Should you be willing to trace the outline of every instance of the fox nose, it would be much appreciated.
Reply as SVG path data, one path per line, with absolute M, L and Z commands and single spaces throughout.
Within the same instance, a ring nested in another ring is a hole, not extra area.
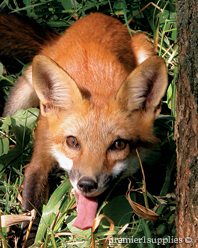
M 96 191 L 98 187 L 97 183 L 93 180 L 89 178 L 81 178 L 78 182 L 78 184 L 77 185 L 79 190 L 84 193 L 92 193 Z

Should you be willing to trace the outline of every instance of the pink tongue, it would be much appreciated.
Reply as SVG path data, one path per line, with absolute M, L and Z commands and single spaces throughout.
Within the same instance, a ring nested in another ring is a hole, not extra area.
M 94 219 L 96 216 L 98 206 L 98 202 L 97 198 L 88 198 L 80 194 L 75 193 L 78 195 L 77 208 L 77 217 L 73 225 L 74 226 L 78 228 L 83 230 L 87 229 L 92 228 Z

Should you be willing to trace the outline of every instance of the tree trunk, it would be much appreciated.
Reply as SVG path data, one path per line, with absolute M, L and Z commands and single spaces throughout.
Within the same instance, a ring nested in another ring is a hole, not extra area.
M 179 73 L 177 83 L 177 97 L 176 110 L 177 114 L 175 132 L 175 136 L 177 151 L 177 187 L 176 191 L 177 197 L 176 226 L 177 230 L 177 237 L 180 240 L 176 247 L 198 247 L 198 148 L 198 117 L 197 113 L 198 109 L 197 107 L 198 99 L 198 0 L 176 0 L 177 23 L 178 27 L 179 64 Z

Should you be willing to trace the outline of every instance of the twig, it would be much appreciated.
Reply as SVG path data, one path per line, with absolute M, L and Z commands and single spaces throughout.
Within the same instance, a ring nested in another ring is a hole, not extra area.
M 158 9 L 162 12 L 164 10 L 162 9 L 154 3 L 152 2 L 149 3 L 144 7 L 134 16 L 129 20 L 128 19 L 128 24 L 137 16 L 142 12 L 149 6 L 152 5 Z

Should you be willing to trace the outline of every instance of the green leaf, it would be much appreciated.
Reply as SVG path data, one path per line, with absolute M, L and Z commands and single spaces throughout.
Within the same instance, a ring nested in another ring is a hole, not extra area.
M 77 228 L 73 226 L 72 226 L 75 221 L 76 217 L 77 216 L 71 216 L 67 218 L 67 225 L 69 229 L 72 233 L 75 233 L 83 235 L 87 237 L 91 236 L 91 229 L 83 230 Z
M 65 10 L 67 11 L 73 8 L 77 8 L 75 7 L 79 4 L 74 0 L 72 0 L 68 1 L 70 0 L 64 1 L 66 0 L 60 0 L 61 3 Z
M 22 155 L 25 148 L 29 143 L 31 135 L 36 123 L 39 112 L 38 108 L 34 108 L 24 111 L 25 110 L 20 110 L 13 115 L 12 117 L 8 116 L 4 119 L 2 119 L 2 125 L 1 127 L 2 133 L 6 135 L 7 137 L 3 143 L 1 143 L 1 153 L 0 162 L 5 165 L 5 170 L 8 165 L 12 164 L 12 166 L 18 166 L 19 162 L 20 160 L 21 162 L 21 155 Z M 15 146 L 13 148 L 8 150 L 8 148 L 10 141 L 13 146 Z
M 4 67 L 2 63 L 0 61 L 0 75 L 3 75 L 3 69 Z
M 130 220 L 132 213 L 132 209 L 125 195 L 121 195 L 112 199 L 103 209 L 103 213 L 107 216 L 113 221 L 116 226 L 118 225 L 120 226 L 130 222 Z
M 169 11 L 168 10 L 164 10 L 164 11 L 159 13 L 159 16 L 158 14 L 160 24 L 164 24 L 167 19 L 169 19 Z
M 113 4 L 113 8 L 116 14 L 118 14 L 122 13 L 123 15 L 123 1 L 117 1 Z
M 45 206 L 41 219 L 38 230 L 36 235 L 35 242 L 43 240 L 45 234 L 47 229 L 50 225 L 52 222 L 59 207 L 61 203 L 61 199 L 64 195 L 65 194 L 71 190 L 71 185 L 68 181 L 68 179 L 65 179 L 61 184 L 54 192 L 50 198 L 47 205 Z
M 7 138 L 1 138 L 0 141 L 0 156 L 4 154 L 7 154 L 9 150 L 9 139 Z
M 12 128 L 12 130 L 14 133 L 18 142 L 24 142 L 24 138 L 26 138 L 29 140 L 29 137 L 35 125 L 35 123 L 37 120 L 39 114 L 39 110 L 36 108 L 32 108 L 28 110 L 20 110 L 15 113 L 11 118 Z M 24 136 L 24 130 L 26 133 L 25 137 Z

